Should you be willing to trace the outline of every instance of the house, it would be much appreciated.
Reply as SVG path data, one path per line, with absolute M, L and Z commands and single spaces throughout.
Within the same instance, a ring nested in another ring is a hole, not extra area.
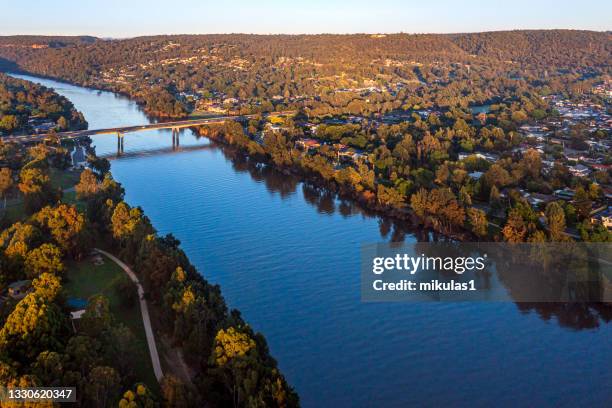
M 272 131 L 274 133 L 279 133 L 283 128 L 283 127 L 277 124 L 268 123 L 267 122 L 265 126 L 266 130 Z
M 316 149 L 320 147 L 321 145 L 322 144 L 318 141 L 314 139 L 308 138 L 302 138 L 298 140 L 297 140 L 295 144 L 299 148 L 307 152 L 311 149 Z
M 489 162 L 495 162 L 499 160 L 499 156 L 489 153 L 476 152 L 474 153 L 459 153 L 458 158 L 460 159 L 458 160 L 463 160 L 469 157 L 474 156 L 477 158 L 483 159 Z
M 602 225 L 609 230 L 612 229 L 612 207 L 610 206 L 605 209 L 596 213 L 591 216 L 591 224 L 597 224 Z
M 22 280 L 18 281 L 12 283 L 8 285 L 8 294 L 11 298 L 16 299 L 22 299 L 26 295 L 29 290 L 31 286 L 31 280 Z
M 587 177 L 591 172 L 591 170 L 587 167 L 581 164 L 577 164 L 577 165 L 569 167 L 569 171 L 575 176 L 580 177 Z
M 526 198 L 530 204 L 534 207 L 536 207 L 540 204 L 547 204 L 550 202 L 555 201 L 555 197 L 551 195 L 544 194 L 538 193 L 530 193 Z
M 55 128 L 56 124 L 52 122 L 42 122 L 44 123 L 37 124 L 32 126 L 35 133 L 46 133 Z
M 588 158 L 583 154 L 578 152 L 573 152 L 569 153 L 567 152 L 563 154 L 568 161 L 576 162 L 583 161 Z
M 574 191 L 569 189 L 565 189 L 561 190 L 558 190 L 554 191 L 554 195 L 559 198 L 563 200 L 568 201 L 573 200 L 573 199 L 575 195 Z

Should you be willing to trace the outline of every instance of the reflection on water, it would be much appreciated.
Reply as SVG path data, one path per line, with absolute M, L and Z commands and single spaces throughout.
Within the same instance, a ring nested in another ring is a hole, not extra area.
M 607 313 L 587 305 L 517 305 L 510 303 L 362 303 L 360 299 L 360 245 L 382 241 L 410 242 L 441 239 L 435 236 L 371 214 L 352 203 L 265 166 L 257 165 L 186 131 L 182 132 L 180 153 L 171 151 L 171 132 L 162 130 L 126 134 L 124 155 L 112 161 L 112 175 L 126 187 L 126 200 L 133 205 L 141 205 L 161 234 L 172 232 L 181 242 L 190 259 L 210 281 L 220 284 L 230 306 L 239 308 L 253 327 L 266 335 L 271 350 L 289 381 L 297 388 L 304 406 L 603 406 L 610 402 L 612 326 Z M 94 128 L 147 122 L 146 116 L 130 101 L 106 92 L 101 93 L 46 80 L 39 80 L 69 97 Z M 98 154 L 116 154 L 116 138 L 97 135 L 94 140 Z

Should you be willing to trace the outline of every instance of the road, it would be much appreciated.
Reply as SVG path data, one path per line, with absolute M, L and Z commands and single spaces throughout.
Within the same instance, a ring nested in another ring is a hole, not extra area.
M 138 291 L 140 306 L 145 332 L 150 354 L 155 376 L 159 383 L 163 377 L 163 374 L 152 328 L 148 308 L 144 294 L 144 290 L 136 275 L 131 269 L 131 268 L 113 255 L 101 249 L 95 248 L 95 250 L 111 259 L 113 261 L 123 269 L 131 280 L 136 284 Z
M 30 143 L 41 142 L 47 140 L 52 140 L 58 138 L 62 140 L 66 140 L 77 139 L 85 136 L 89 136 L 101 134 L 123 134 L 145 130 L 158 129 L 170 129 L 177 130 L 183 128 L 223 123 L 228 120 L 242 120 L 254 118 L 260 114 L 252 114 L 250 115 L 223 116 L 186 120 L 153 123 L 142 125 L 116 127 L 110 128 L 81 130 L 51 133 L 26 135 L 9 135 L 2 138 L 3 142 Z M 283 111 L 281 112 L 270 112 L 262 116 L 289 115 L 296 113 L 293 111 Z

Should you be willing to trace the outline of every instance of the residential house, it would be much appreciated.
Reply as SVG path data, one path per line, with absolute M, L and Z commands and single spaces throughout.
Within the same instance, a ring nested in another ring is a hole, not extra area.
M 31 287 L 31 280 L 22 280 L 18 281 L 12 283 L 8 285 L 8 294 L 11 298 L 16 299 L 20 299 L 24 297 L 27 293 Z

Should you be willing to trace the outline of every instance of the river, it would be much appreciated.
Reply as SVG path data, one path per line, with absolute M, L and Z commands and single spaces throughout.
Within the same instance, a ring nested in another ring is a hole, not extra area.
M 415 234 L 378 217 L 368 215 L 351 205 L 267 168 L 259 168 L 231 158 L 231 154 L 205 139 L 198 139 L 188 129 L 180 134 L 181 149 L 173 153 L 170 130 L 140 132 L 126 135 L 124 156 L 115 159 L 116 137 L 107 135 L 93 137 L 97 153 L 111 158 L 113 176 L 125 186 L 127 203 L 142 207 L 160 233 L 174 233 L 191 260 L 209 281 L 220 284 L 229 306 L 240 309 L 250 324 L 266 336 L 272 353 L 291 384 L 295 386 L 305 407 L 427 406 L 612 406 L 612 326 L 594 310 L 582 307 L 524 306 L 508 303 L 361 303 L 360 298 L 360 244 L 398 239 L 415 240 Z M 69 98 L 88 120 L 91 129 L 150 123 L 136 104 L 124 97 L 33 77 L 17 75 L 52 88 Z

